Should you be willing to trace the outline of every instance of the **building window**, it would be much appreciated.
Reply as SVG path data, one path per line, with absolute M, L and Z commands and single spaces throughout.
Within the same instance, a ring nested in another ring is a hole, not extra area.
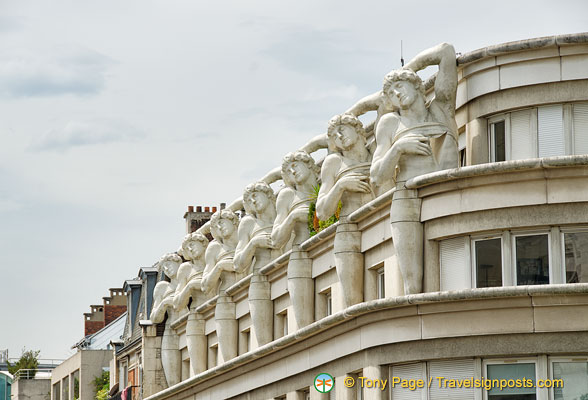
M 459 290 L 467 288 L 471 288 L 472 284 L 470 261 L 470 242 L 469 237 L 458 237 L 440 241 L 439 246 L 440 276 L 441 274 L 440 285 L 440 291 Z
M 209 347 L 208 356 L 208 367 L 209 369 L 214 367 L 218 365 L 218 344 L 215 344 Z
M 547 234 L 536 234 L 538 235 L 514 236 L 515 243 L 514 250 L 516 273 L 516 285 L 526 285 L 549 284 L 549 239 Z
M 333 311 L 332 302 L 332 295 L 330 291 L 325 295 L 326 299 L 326 315 L 328 316 L 332 315 Z
M 558 387 L 554 384 L 552 391 L 554 400 L 579 399 L 588 398 L 588 361 L 584 360 L 560 359 L 551 361 L 551 378 L 555 380 L 561 379 L 564 383 L 563 387 Z
M 376 270 L 377 284 L 377 299 L 381 299 L 385 298 L 385 272 L 384 267 L 382 267 Z
M 495 162 L 506 161 L 506 120 L 502 120 L 490 123 L 490 141 L 491 161 Z
M 564 282 L 569 283 L 584 283 L 588 282 L 588 231 L 584 232 L 578 232 L 564 233 L 564 257 L 565 273 Z
M 119 381 L 120 385 L 119 386 L 121 390 L 127 387 L 128 381 L 128 362 L 125 360 L 120 363 L 120 370 Z
M 522 380 L 524 387 L 503 387 L 502 390 L 498 387 L 494 387 L 487 392 L 487 400 L 517 400 L 536 399 L 536 392 L 535 385 L 536 381 L 535 374 L 535 363 L 527 361 L 503 361 L 501 362 L 487 362 L 485 370 L 486 378 L 493 380 Z
M 473 252 L 474 256 L 475 274 L 475 287 L 480 288 L 502 286 L 502 249 L 501 251 L 502 242 L 501 238 L 492 238 L 488 239 L 474 240 L 473 243 L 474 247 Z
M 252 350 L 252 338 L 250 328 L 247 328 L 240 332 L 239 354 L 243 354 L 248 352 Z
M 588 103 L 576 103 L 572 104 L 559 104 L 543 106 L 505 113 L 488 118 L 489 158 L 491 162 L 566 155 L 567 154 L 588 154 Z
M 288 321 L 287 310 L 283 310 L 282 312 L 276 314 L 275 317 L 274 335 L 276 339 L 287 335 L 288 333 Z

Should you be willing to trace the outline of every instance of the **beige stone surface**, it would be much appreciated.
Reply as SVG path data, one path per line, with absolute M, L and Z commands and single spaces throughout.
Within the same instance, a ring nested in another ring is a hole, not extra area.
M 534 313 L 535 331 L 540 332 L 579 331 L 588 331 L 588 305 L 568 305 L 564 307 L 550 306 L 534 307 Z
M 496 91 L 500 89 L 500 72 L 499 68 L 493 68 L 478 72 L 478 73 L 471 75 L 467 78 L 467 99 L 468 101 L 485 94 Z
M 421 325 L 419 317 L 415 315 L 416 316 L 402 317 L 390 320 L 373 323 L 361 328 L 360 340 L 362 349 L 389 343 L 395 343 L 405 341 L 421 339 Z
M 561 68 L 562 80 L 588 79 L 588 54 L 580 54 L 578 55 L 569 56 L 561 58 Z
M 558 81 L 560 80 L 560 58 L 549 58 L 547 59 L 532 60 L 518 63 L 504 65 L 500 67 L 500 88 L 505 89 L 513 87 L 537 84 Z
M 514 309 L 501 309 L 469 311 L 450 313 L 422 315 L 422 339 L 442 337 L 505 333 L 533 332 L 533 311 L 529 308 L 516 308 Z

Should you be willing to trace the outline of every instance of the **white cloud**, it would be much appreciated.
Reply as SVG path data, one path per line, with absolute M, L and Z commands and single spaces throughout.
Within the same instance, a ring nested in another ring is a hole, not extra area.
M 11 98 L 62 95 L 66 94 L 83 95 L 91 95 L 100 92 L 105 86 L 107 67 L 112 64 L 112 60 L 101 54 L 79 46 L 70 46 L 27 48 L 28 49 L 5 48 L 1 49 L 0 64 L 0 96 Z
M 52 129 L 31 145 L 31 150 L 44 151 L 50 151 L 55 150 L 62 151 L 73 147 L 122 142 L 134 141 L 144 137 L 144 132 L 124 121 L 119 120 L 97 119 L 90 120 L 75 120 L 67 122 L 64 126 L 56 129 Z

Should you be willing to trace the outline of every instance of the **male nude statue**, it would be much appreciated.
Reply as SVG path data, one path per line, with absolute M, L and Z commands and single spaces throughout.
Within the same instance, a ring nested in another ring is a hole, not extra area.
M 421 201 L 417 196 L 416 190 L 405 189 L 405 181 L 420 175 L 458 166 L 457 129 L 455 118 L 455 105 L 457 85 L 457 73 L 455 52 L 453 46 L 442 43 L 419 54 L 401 69 L 390 72 L 385 78 L 382 91 L 383 103 L 389 103 L 389 108 L 396 108 L 397 112 L 387 113 L 381 117 L 376 128 L 376 139 L 377 145 L 370 173 L 372 181 L 377 187 L 393 180 L 396 188 L 393 197 L 391 212 L 392 235 L 399 266 L 404 282 L 404 293 L 409 294 L 422 292 L 423 262 L 423 229 L 420 220 Z M 434 89 L 435 96 L 430 102 L 426 101 L 422 82 L 416 73 L 430 65 L 439 65 L 439 70 L 436 79 Z

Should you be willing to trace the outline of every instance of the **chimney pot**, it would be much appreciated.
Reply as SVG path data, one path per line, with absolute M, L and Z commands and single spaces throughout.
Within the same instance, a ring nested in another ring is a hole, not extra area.
M 214 214 L 217 210 L 217 207 L 212 207 L 212 211 Z
M 194 212 L 194 206 L 188 206 L 188 212 Z
M 210 211 L 209 207 L 206 207 L 204 208 L 205 212 L 210 212 Z
M 197 206 L 196 209 L 197 212 L 202 212 L 202 206 Z
M 226 203 L 222 202 L 224 203 L 220 203 L 220 209 L 223 210 L 226 208 Z

